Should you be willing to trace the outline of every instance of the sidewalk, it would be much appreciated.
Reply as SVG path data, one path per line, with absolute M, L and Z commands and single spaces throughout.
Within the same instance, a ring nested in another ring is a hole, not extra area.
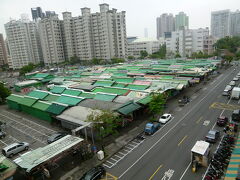
M 148 119 L 144 119 L 141 123 L 137 124 L 134 128 L 129 130 L 128 132 L 117 138 L 112 143 L 105 147 L 105 151 L 107 156 L 105 157 L 104 161 L 109 158 L 116 153 L 124 146 L 137 136 L 138 134 L 142 133 L 145 126 L 146 122 L 148 122 Z M 96 156 L 95 157 L 82 163 L 78 166 L 76 167 L 60 178 L 60 180 L 77 180 L 87 171 L 93 167 L 102 163 L 104 162 L 98 160 Z M 165 110 L 166 113 L 173 113 L 178 106 L 178 100 L 184 96 L 184 95 L 191 97 L 200 90 L 206 85 L 207 85 L 213 81 L 215 77 L 210 76 L 211 79 L 205 84 L 201 83 L 193 86 L 186 89 L 181 93 L 171 99 L 167 102 L 167 107 Z M 221 69 L 220 72 L 221 72 L 225 71 Z

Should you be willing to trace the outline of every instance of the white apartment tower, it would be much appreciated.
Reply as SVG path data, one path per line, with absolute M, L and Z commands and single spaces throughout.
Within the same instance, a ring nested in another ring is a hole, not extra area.
M 19 69 L 22 67 L 31 63 L 37 64 L 38 63 L 42 60 L 42 54 L 41 47 L 39 41 L 39 35 L 37 29 L 36 23 L 18 20 L 11 20 L 11 21 L 5 24 L 5 29 L 7 37 L 9 52 L 11 57 L 12 67 L 14 69 Z
M 47 17 L 39 21 L 38 26 L 39 31 L 40 35 L 41 45 L 42 47 L 43 57 L 45 65 L 57 64 L 58 63 L 65 61 L 65 58 L 63 44 L 62 25 L 62 21 L 58 19 L 57 15 L 53 16 Z
M 90 60 L 96 58 L 108 60 L 114 57 L 125 58 L 127 51 L 126 29 L 125 20 L 125 11 L 119 12 L 115 9 L 109 10 L 109 4 L 100 4 L 100 12 L 91 13 L 90 8 L 81 8 L 82 16 L 74 17 L 71 16 L 71 13 L 67 12 L 63 12 L 63 19 L 64 41 L 64 45 L 67 58 L 74 56 L 80 57 L 80 60 Z
M 231 12 L 231 21 L 230 30 L 230 34 L 233 36 L 240 36 L 240 11 L 238 10 L 235 12 Z
M 211 35 L 216 38 L 219 39 L 230 35 L 230 27 L 231 21 L 230 14 L 230 10 L 222 10 L 220 11 L 215 11 L 211 13 Z
M 159 37 L 164 37 L 165 33 L 167 32 L 171 32 L 175 30 L 175 20 L 173 14 L 169 14 L 166 13 L 162 14 L 159 18 L 158 16 L 156 21 L 157 25 L 157 39 L 161 38 Z

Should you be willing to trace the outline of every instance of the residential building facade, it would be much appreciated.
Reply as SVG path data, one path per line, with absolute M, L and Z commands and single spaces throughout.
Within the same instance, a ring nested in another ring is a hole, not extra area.
M 7 64 L 7 52 L 4 39 L 3 36 L 3 34 L 0 34 L 0 66 Z
M 41 7 L 34 7 L 36 8 L 31 8 L 31 12 L 33 21 L 36 21 L 38 19 L 42 19 L 44 17 L 44 13 L 42 11 Z
M 189 18 L 184 12 L 180 12 L 176 15 L 175 16 L 175 29 L 176 31 L 184 29 L 189 29 Z
M 213 51 L 214 38 L 213 37 L 209 35 L 209 29 L 207 28 L 204 29 L 202 28 L 198 29 L 186 29 L 173 32 L 170 38 L 166 38 L 166 44 L 167 54 L 172 55 L 170 54 L 174 55 L 178 54 L 182 57 L 190 56 L 194 53 L 201 52 L 205 54 L 211 54 Z
M 230 28 L 231 20 L 230 15 L 230 10 L 223 10 L 219 11 L 215 11 L 211 13 L 211 35 L 216 38 L 219 39 L 228 36 L 230 36 Z
M 11 21 L 5 24 L 5 29 L 7 37 L 7 41 L 10 55 L 11 56 L 12 66 L 13 69 L 18 69 L 30 63 L 34 63 L 35 64 L 39 63 L 42 59 L 42 54 L 41 47 L 39 41 L 39 35 L 37 30 L 37 26 L 35 22 L 24 22 L 20 20 L 11 20 Z
M 166 13 L 162 14 L 159 18 L 158 16 L 156 20 L 157 26 L 157 39 L 159 39 L 161 37 L 165 37 L 165 33 L 171 32 L 175 31 L 175 19 L 173 15 L 174 14 L 169 14 Z
M 141 51 L 145 51 L 149 54 L 153 54 L 155 52 L 159 51 L 160 47 L 160 46 L 164 44 L 164 42 L 163 40 L 161 41 L 157 39 L 149 38 L 139 38 L 135 37 L 133 40 L 133 37 L 130 37 L 128 40 L 128 56 L 135 56 L 133 57 L 137 58 L 141 56 Z
M 231 12 L 231 19 L 230 28 L 230 32 L 231 36 L 240 36 L 240 11 L 238 10 L 234 12 Z
M 63 29 L 62 20 L 59 20 L 57 14 L 56 16 L 52 16 L 44 18 L 38 22 L 38 28 L 40 36 L 40 40 L 43 54 L 44 64 L 47 65 L 57 64 L 62 62 L 65 61 L 65 57 L 63 43 Z
M 127 53 L 126 27 L 125 18 L 125 11 L 119 12 L 115 9 L 110 10 L 109 5 L 104 3 L 105 4 L 100 4 L 100 12 L 92 13 L 91 12 L 90 8 L 81 8 L 82 16 L 72 17 L 71 12 L 64 12 L 63 16 L 64 45 L 67 58 L 69 58 L 72 56 L 76 56 L 80 58 L 80 60 L 90 60 L 96 58 L 108 60 L 114 57 L 125 58 Z

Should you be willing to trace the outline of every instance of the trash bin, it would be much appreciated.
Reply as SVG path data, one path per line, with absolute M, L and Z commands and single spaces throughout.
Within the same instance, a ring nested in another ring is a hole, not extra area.
M 103 160 L 104 158 L 104 152 L 101 150 L 97 152 L 97 156 L 99 160 Z

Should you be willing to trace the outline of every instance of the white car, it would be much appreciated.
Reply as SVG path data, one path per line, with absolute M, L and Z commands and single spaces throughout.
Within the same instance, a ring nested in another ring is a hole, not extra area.
M 172 115 L 170 114 L 164 114 L 160 117 L 159 122 L 163 124 L 164 124 L 168 122 L 172 117 Z
M 238 77 L 234 77 L 233 80 L 234 81 L 238 81 L 240 79 Z

